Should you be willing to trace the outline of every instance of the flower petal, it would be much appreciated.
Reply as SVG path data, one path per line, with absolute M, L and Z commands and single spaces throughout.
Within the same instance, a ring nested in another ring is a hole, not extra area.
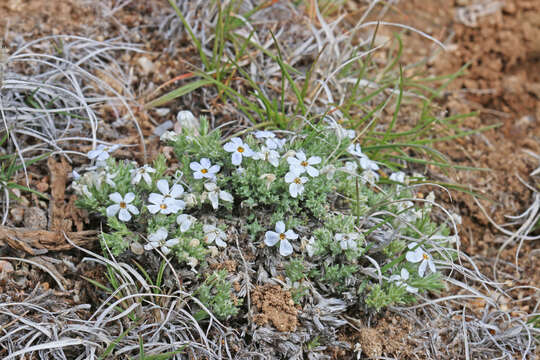
M 280 247 L 279 251 L 282 256 L 287 256 L 293 253 L 293 248 L 289 241 L 287 240 L 282 240 L 280 243 Z
M 165 243 L 166 246 L 168 247 L 172 247 L 178 244 L 179 244 L 180 240 L 176 238 L 168 240 Z
M 220 199 L 229 202 L 233 202 L 234 200 L 233 196 L 229 193 L 225 191 L 220 191 L 219 194 Z
M 292 183 L 289 185 L 289 189 L 290 195 L 294 198 L 296 198 L 297 197 L 299 193 L 298 184 Z
M 308 174 L 312 177 L 317 177 L 319 174 L 319 170 L 311 166 L 308 166 L 306 169 Z
M 158 190 L 164 195 L 168 194 L 169 192 L 169 186 L 168 181 L 164 179 L 160 179 L 159 181 L 158 179 L 157 186 Z
M 207 172 L 208 177 L 212 177 L 213 175 L 214 174 L 220 171 L 220 165 L 214 165 L 209 168 L 208 169 L 208 174 Z
M 293 172 L 294 171 L 289 171 L 285 176 L 284 178 L 286 183 L 292 183 L 297 176 L 298 176 L 297 173 Z
M 232 141 L 226 143 L 223 147 L 225 151 L 230 152 L 236 152 L 238 146 Z M 232 140 L 235 138 L 231 139 Z
M 318 156 L 313 156 L 308 159 L 308 163 L 311 165 L 315 165 L 321 163 L 321 158 Z
M 166 239 L 168 235 L 168 232 L 166 228 L 161 227 L 155 232 L 149 235 L 148 238 L 151 242 L 158 242 Z
M 109 197 L 110 200 L 116 202 L 114 203 L 119 203 L 123 201 L 123 199 L 121 195 L 117 192 L 110 194 Z
M 266 245 L 270 247 L 273 246 L 280 240 L 279 235 L 278 233 L 271 231 L 267 231 L 265 235 L 265 239 L 264 241 Z
M 124 202 L 127 203 L 131 203 L 135 198 L 135 194 L 131 192 L 127 193 L 124 197 Z
M 287 239 L 291 239 L 293 240 L 298 238 L 298 234 L 297 234 L 291 229 L 290 229 L 285 232 L 285 234 Z
M 241 154 L 237 152 L 233 152 L 231 160 L 233 165 L 235 165 L 237 166 L 241 164 L 242 160 L 242 156 Z
M 409 273 L 407 269 L 406 268 L 402 268 L 401 273 L 401 278 L 405 281 L 409 279 Z
M 107 216 L 111 217 L 115 216 L 118 212 L 120 208 L 119 204 L 114 204 L 106 208 L 106 212 Z
M 194 171 L 201 171 L 199 170 L 203 169 L 203 166 L 202 165 L 196 162 L 191 162 L 190 165 L 190 169 Z
M 151 193 L 149 196 L 148 201 L 153 204 L 160 204 L 163 202 L 164 198 L 164 196 L 160 194 L 155 193 Z
M 127 210 L 132 213 L 132 214 L 137 215 L 139 214 L 139 210 L 134 205 L 130 204 L 127 205 Z
M 147 205 L 147 208 L 148 210 L 151 214 L 155 214 L 161 210 L 160 205 L 155 204 L 153 205 Z
M 174 184 L 170 192 L 170 196 L 173 198 L 177 198 L 183 194 L 184 193 L 184 189 L 182 185 L 178 184 Z
M 225 243 L 221 237 L 216 237 L 215 242 L 216 245 L 220 247 L 225 247 L 227 246 L 226 241 Z
M 219 202 L 218 193 L 217 191 L 213 191 L 208 193 L 208 196 L 214 210 L 217 210 L 218 208 Z
M 285 232 L 286 229 L 285 224 L 283 221 L 278 221 L 275 226 L 275 228 L 276 232 L 280 234 Z
M 130 220 L 131 219 L 131 215 L 127 209 L 120 209 L 119 214 L 119 216 L 118 216 L 120 220 L 126 222 Z
M 422 261 L 422 262 L 419 267 L 418 272 L 418 273 L 420 277 L 424 277 L 427 265 L 427 261 Z

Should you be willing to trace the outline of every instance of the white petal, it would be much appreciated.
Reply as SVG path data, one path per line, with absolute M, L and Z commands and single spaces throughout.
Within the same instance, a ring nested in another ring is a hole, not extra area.
M 217 190 L 218 188 L 216 184 L 212 182 L 208 182 L 204 184 L 205 189 L 210 192 L 213 192 Z
M 183 194 L 184 193 L 184 189 L 182 185 L 178 184 L 174 184 L 170 192 L 170 196 L 173 198 L 177 198 Z
M 292 171 L 288 171 L 290 172 L 286 173 L 285 178 L 284 176 L 285 182 L 289 183 L 293 183 L 294 179 L 298 176 L 297 173 L 296 173 Z
M 119 203 L 123 201 L 123 199 L 121 195 L 117 192 L 116 192 L 109 195 L 109 199 L 115 202 L 115 203 Z
M 155 193 L 151 193 L 149 196 L 148 201 L 153 204 L 160 204 L 163 202 L 164 198 L 164 196 L 160 194 Z
M 102 150 L 100 150 L 94 149 L 96 150 L 91 150 L 87 153 L 87 157 L 92 160 L 98 157 L 102 152 Z
M 148 173 L 144 173 L 143 175 L 142 173 L 142 176 L 145 181 L 148 185 L 151 185 L 152 181 L 152 180 L 149 174 Z
M 155 214 L 161 210 L 160 205 L 156 205 L 158 204 L 154 205 L 147 205 L 147 207 L 149 211 L 151 214 Z
M 289 190 L 290 194 L 293 198 L 295 198 L 297 197 L 299 193 L 297 184 L 293 183 L 292 182 L 289 186 Z
M 166 246 L 168 247 L 172 247 L 180 243 L 179 239 L 175 238 L 173 239 L 167 240 L 165 243 Z
M 280 243 L 280 247 L 279 251 L 282 256 L 287 256 L 293 253 L 293 248 L 289 241 L 287 240 L 282 240 Z
M 223 146 L 223 147 L 225 151 L 230 152 L 236 152 L 238 146 L 233 142 L 232 141 L 227 143 Z M 231 139 L 232 140 L 235 138 Z
M 414 251 L 410 251 L 406 253 L 406 258 L 409 262 L 414 263 L 416 263 L 422 260 L 423 258 L 423 252 L 420 248 L 420 252 L 419 249 L 418 249 Z
M 107 216 L 111 217 L 115 216 L 118 212 L 120 208 L 119 204 L 114 204 L 106 208 L 106 212 Z
M 311 166 L 308 166 L 307 169 L 306 168 L 308 174 L 313 177 L 317 177 L 319 174 L 319 170 L 318 170 L 315 168 Z
M 200 179 L 204 177 L 205 176 L 201 173 L 203 172 L 196 171 L 198 172 L 194 172 L 193 177 L 196 179 Z
M 164 194 L 164 195 L 169 193 L 169 186 L 168 181 L 164 179 L 160 179 L 157 183 L 157 187 L 162 194 Z
M 297 158 L 299 162 L 305 161 L 306 160 L 306 156 L 304 152 L 302 151 L 300 151 L 296 153 L 296 158 Z
M 244 152 L 241 154 L 246 157 L 251 157 L 255 155 L 255 152 L 248 147 L 250 146 L 244 145 Z
M 199 170 L 203 169 L 203 166 L 202 165 L 196 162 L 191 162 L 190 165 L 190 169 L 194 171 L 201 171 Z
M 407 292 L 415 294 L 418 293 L 418 289 L 413 287 L 409 285 L 408 286 L 407 284 L 406 289 Z
M 235 151 L 232 155 L 231 162 L 232 160 L 232 164 L 237 166 L 241 164 L 242 160 L 242 155 L 240 153 L 236 152 Z
M 124 202 L 129 203 L 131 203 L 135 198 L 135 194 L 131 192 L 127 193 L 124 197 Z
M 436 272 L 436 269 L 433 261 L 431 257 L 431 255 L 427 261 L 430 269 L 433 273 Z
M 164 246 L 161 247 L 161 251 L 162 251 L 164 255 L 168 255 L 171 251 L 168 247 Z
M 409 273 L 407 269 L 403 268 L 402 267 L 401 274 L 401 278 L 405 281 L 409 279 Z
M 427 261 L 422 261 L 422 262 L 419 267 L 418 272 L 418 273 L 420 277 L 424 277 L 427 265 Z
M 393 282 L 398 281 L 402 278 L 398 275 L 392 275 L 391 277 L 390 275 L 389 281 Z
M 127 206 L 127 210 L 132 213 L 132 214 L 137 215 L 139 214 L 139 210 L 133 205 L 129 204 Z
M 207 194 L 214 210 L 217 210 L 218 208 L 219 202 L 218 193 L 216 192 L 211 192 Z
M 118 216 L 120 220 L 126 222 L 130 220 L 131 219 L 131 215 L 127 209 L 120 209 L 119 214 L 119 216 Z
M 219 197 L 223 200 L 229 202 L 233 202 L 234 200 L 233 196 L 229 193 L 225 191 L 220 191 L 219 193 Z
M 110 156 L 108 152 L 104 151 L 103 151 L 97 156 L 97 160 L 99 161 L 103 161 L 107 160 Z
M 200 161 L 200 163 L 202 167 L 202 168 L 206 168 L 207 169 L 211 167 L 211 163 L 209 159 L 207 158 L 202 158 Z
M 217 237 L 215 240 L 215 244 L 220 247 L 226 247 L 227 245 L 223 240 L 221 237 Z
M 301 166 L 301 161 L 294 157 L 291 156 L 287 158 L 287 162 L 292 166 Z
M 311 165 L 313 165 L 321 163 L 321 158 L 318 156 L 313 156 L 308 159 L 308 163 Z
M 290 229 L 285 232 L 285 234 L 287 239 L 293 239 L 293 240 L 298 238 L 298 234 L 297 234 L 291 229 Z
M 275 226 L 275 229 L 277 233 L 284 233 L 286 229 L 285 224 L 283 221 L 278 221 Z
M 267 246 L 274 246 L 280 239 L 279 234 L 275 232 L 271 231 L 267 231 L 265 235 L 265 239 L 264 241 Z
M 214 165 L 209 168 L 208 169 L 207 177 L 212 177 L 214 173 L 215 174 L 220 171 L 220 165 Z

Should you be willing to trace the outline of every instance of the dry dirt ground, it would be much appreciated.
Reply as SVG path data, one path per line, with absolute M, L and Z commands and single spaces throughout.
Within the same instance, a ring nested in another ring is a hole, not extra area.
M 469 62 L 467 73 L 451 84 L 444 99 L 439 100 L 438 107 L 449 114 L 477 111 L 477 115 L 467 118 L 462 125 L 472 129 L 500 123 L 500 128 L 437 146 L 456 164 L 493 169 L 489 172 L 452 171 L 444 175 L 437 169 L 428 169 L 430 176 L 463 184 L 486 195 L 491 200 L 480 200 L 488 214 L 498 225 L 506 222 L 505 215 L 517 215 L 531 204 L 532 193 L 518 178 L 535 185 L 535 180 L 528 175 L 540 164 L 523 150 L 540 153 L 540 2 L 533 0 L 506 0 L 503 7 L 494 1 L 409 0 L 400 2 L 389 10 L 387 20 L 413 26 L 445 42 L 448 47 L 447 52 L 435 51 L 432 43 L 409 31 L 403 34 L 405 46 L 402 64 L 409 64 L 428 57 L 424 71 L 431 74 L 453 73 Z M 72 0 L 60 1 L 37 0 L 31 1 L 4 0 L 0 2 L 0 35 L 7 47 L 20 36 L 27 40 L 50 34 L 79 34 L 102 39 L 105 34 L 132 41 L 142 41 L 147 54 L 130 58 L 137 73 L 133 85 L 145 84 L 138 91 L 142 98 L 157 86 L 185 72 L 184 60 L 196 53 L 188 42 L 172 58 L 161 51 L 167 46 L 151 35 L 155 28 L 146 27 L 149 20 L 165 2 L 145 2 L 133 1 L 110 16 L 93 2 Z M 32 195 L 13 209 L 8 222 L 24 231 L 44 231 L 38 237 L 53 250 L 63 248 L 50 233 L 52 220 L 69 214 L 70 224 L 56 225 L 77 233 L 89 229 L 83 214 L 74 211 L 72 199 L 65 193 L 65 179 L 58 184 L 54 180 L 55 168 L 60 175 L 70 172 L 69 165 L 51 162 L 30 168 L 31 185 L 38 190 L 52 195 L 55 209 Z M 62 256 L 69 261 L 59 264 L 54 255 L 30 257 L 56 272 L 66 289 L 60 291 L 50 278 L 38 275 L 26 264 L 0 262 L 4 274 L 0 281 L 0 293 L 13 293 L 13 299 L 52 288 L 56 297 L 69 304 L 93 297 L 91 287 L 74 274 L 80 274 L 99 279 L 99 274 L 93 269 L 71 269 L 69 264 L 76 263 L 79 253 L 65 252 Z M 463 218 L 461 233 L 463 250 L 476 259 L 488 274 L 504 238 L 490 222 L 471 196 L 453 192 L 453 202 L 448 202 Z M 406 339 L 410 325 L 398 317 L 386 317 L 371 329 L 344 332 L 344 338 L 362 344 L 368 357 L 389 352 L 398 358 L 414 357 L 414 345 Z M 518 269 L 513 265 L 517 247 L 514 243 L 503 252 L 498 270 L 502 281 L 510 281 L 511 285 L 538 286 L 540 282 L 540 259 L 538 242 L 527 242 L 521 249 Z M 275 300 L 262 288 L 257 290 L 256 298 L 262 312 L 259 322 L 275 322 L 272 314 L 278 306 L 272 305 Z M 137 114 L 144 134 L 150 138 L 158 122 L 142 111 Z M 353 22 L 366 4 L 349 1 L 347 20 Z M 11 244 L 0 249 L 0 255 L 23 256 L 26 250 Z M 133 129 L 125 129 L 126 138 L 116 140 L 123 143 L 138 141 Z M 153 68 L 146 73 L 138 61 L 143 55 L 153 62 Z M 177 110 L 191 107 L 178 101 L 171 105 L 171 117 Z M 537 301 L 537 297 L 522 304 L 522 310 L 530 311 Z M 150 151 L 158 149 L 155 139 L 148 142 Z M 521 291 L 516 297 L 535 296 L 529 291 Z M 294 318 L 295 308 L 289 306 L 285 312 Z M 284 301 L 289 303 L 290 295 L 277 293 Z M 128 30 L 140 26 L 140 36 Z M 348 355 L 336 351 L 335 358 L 343 358 Z M 294 321 L 288 320 L 287 326 L 294 326 Z M 87 239 L 81 234 L 80 244 Z M 391 33 L 383 26 L 381 32 Z M 481 309 L 483 303 L 473 305 Z

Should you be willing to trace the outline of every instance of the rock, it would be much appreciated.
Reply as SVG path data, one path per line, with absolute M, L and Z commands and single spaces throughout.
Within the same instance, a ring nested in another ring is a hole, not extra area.
M 131 251 L 136 255 L 143 255 L 145 251 L 143 245 L 137 242 L 132 242 L 130 246 Z
M 47 229 L 47 217 L 46 212 L 42 209 L 38 207 L 29 207 L 24 213 L 24 227 L 31 229 Z
M 11 219 L 14 225 L 20 225 L 22 222 L 24 218 L 24 207 L 20 206 L 16 206 L 18 207 L 13 207 L 10 211 L 11 216 L 12 218 Z
M 148 58 L 144 56 L 141 56 L 137 61 L 137 62 L 141 68 L 144 75 L 147 75 L 154 70 L 154 63 Z

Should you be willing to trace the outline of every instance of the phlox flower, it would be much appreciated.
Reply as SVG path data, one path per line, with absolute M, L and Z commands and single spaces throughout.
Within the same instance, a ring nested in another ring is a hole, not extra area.
M 356 250 L 357 248 L 357 242 L 359 238 L 360 240 L 360 235 L 357 233 L 336 233 L 334 239 L 339 243 L 342 250 Z
M 229 192 L 221 190 L 215 183 L 209 182 L 211 183 L 205 183 L 204 186 L 207 191 L 206 193 L 203 193 L 203 197 L 207 196 L 211 203 L 214 210 L 217 210 L 219 205 L 219 199 L 229 202 L 233 202 L 234 200 L 233 196 Z
M 358 157 L 368 157 L 362 152 L 360 144 L 350 144 L 347 149 L 348 152 L 352 155 Z
M 321 158 L 317 156 L 313 156 L 308 159 L 303 151 L 297 152 L 295 157 L 288 157 L 287 160 L 290 166 L 290 170 L 295 173 L 300 174 L 307 172 L 310 176 L 315 177 L 319 175 L 319 170 L 312 166 L 321 163 Z
M 262 131 L 256 131 L 252 134 L 257 138 L 259 139 L 262 138 L 275 138 L 275 133 L 271 131 L 264 130 Z
M 399 286 L 406 286 L 406 291 L 410 293 L 418 293 L 418 289 L 411 286 L 407 284 L 408 278 L 409 280 L 410 275 L 407 269 L 403 268 L 402 267 L 401 274 L 399 275 L 393 275 L 390 277 L 390 281 L 394 282 Z
M 233 165 L 241 165 L 243 157 L 251 157 L 255 154 L 249 147 L 248 145 L 244 143 L 241 139 L 237 137 L 230 138 L 230 142 L 226 143 L 223 147 L 225 151 L 232 153 L 231 161 Z
M 225 241 L 227 238 L 227 236 L 224 231 L 213 225 L 208 224 L 204 224 L 206 225 L 203 225 L 203 231 L 205 234 L 205 241 L 209 244 L 215 242 L 216 245 L 220 247 L 226 247 L 227 245 Z
M 267 161 L 275 167 L 278 167 L 279 165 L 280 156 L 278 152 L 269 148 L 268 147 L 263 145 L 260 151 L 255 153 L 253 157 L 253 159 L 258 160 L 263 160 Z
M 179 226 L 180 224 L 180 232 L 184 232 L 188 231 L 191 226 L 196 220 L 196 218 L 190 215 L 185 214 L 181 214 L 177 217 L 176 221 Z
M 131 203 L 135 198 L 135 194 L 131 192 L 127 193 L 123 198 L 118 191 L 109 195 L 109 199 L 116 204 L 111 205 L 106 208 L 106 212 L 107 216 L 112 217 L 118 213 L 118 218 L 122 221 L 126 222 L 131 220 L 131 214 L 138 215 L 140 211 L 133 205 Z
M 405 183 L 405 176 L 406 176 L 404 172 L 399 171 L 394 173 L 393 173 L 389 176 L 389 180 L 401 183 Z
M 285 182 L 291 184 L 289 185 L 289 189 L 290 195 L 295 199 L 298 195 L 303 193 L 304 189 L 304 184 L 307 182 L 308 178 L 306 177 L 302 177 L 298 174 L 292 171 L 289 171 L 285 176 Z
M 418 273 L 420 277 L 424 277 L 427 266 L 432 272 L 436 272 L 436 268 L 434 264 L 432 256 L 428 253 L 414 241 L 407 246 L 411 251 L 406 252 L 406 259 L 412 263 L 416 263 L 420 262 L 420 265 L 418 269 Z M 414 250 L 411 249 L 417 248 Z
M 150 174 L 156 172 L 156 170 L 148 165 L 145 165 L 137 169 L 132 169 L 130 172 L 132 176 L 132 180 L 131 181 L 132 184 L 138 184 L 141 180 L 142 179 L 149 185 L 151 185 L 152 181 Z
M 164 179 L 160 179 L 157 183 L 157 187 L 161 194 L 153 193 L 150 194 L 148 200 L 152 204 L 147 206 L 150 213 L 154 214 L 159 212 L 159 213 L 167 215 L 172 213 L 176 213 L 185 208 L 185 202 L 177 198 L 183 194 L 184 190 L 182 186 L 178 184 L 173 185 L 172 189 L 169 189 L 168 181 Z
M 160 248 L 161 252 L 166 255 L 171 252 L 171 248 L 179 243 L 179 239 L 175 238 L 174 239 L 166 240 L 168 236 L 168 231 L 164 228 L 159 228 L 156 232 L 149 235 L 148 237 L 149 243 L 144 245 L 144 249 L 148 251 L 155 249 Z
M 274 246 L 278 242 L 280 242 L 280 246 L 279 251 L 282 256 L 287 256 L 293 253 L 293 248 L 289 240 L 294 240 L 298 238 L 298 234 L 296 234 L 292 229 L 286 230 L 284 221 L 278 221 L 275 226 L 275 231 L 267 231 L 265 235 L 265 239 L 264 241 L 267 246 Z
M 109 146 L 102 144 L 100 144 L 96 149 L 92 150 L 91 150 L 87 153 L 87 157 L 92 160 L 96 159 L 98 161 L 103 161 L 107 160 L 110 156 L 110 152 L 111 153 L 117 150 L 120 146 L 118 145 L 113 145 Z
M 213 179 L 220 170 L 220 165 L 212 165 L 208 158 L 201 158 L 200 162 L 191 162 L 190 167 L 194 172 L 193 177 L 196 179 L 203 179 L 201 178 Z

